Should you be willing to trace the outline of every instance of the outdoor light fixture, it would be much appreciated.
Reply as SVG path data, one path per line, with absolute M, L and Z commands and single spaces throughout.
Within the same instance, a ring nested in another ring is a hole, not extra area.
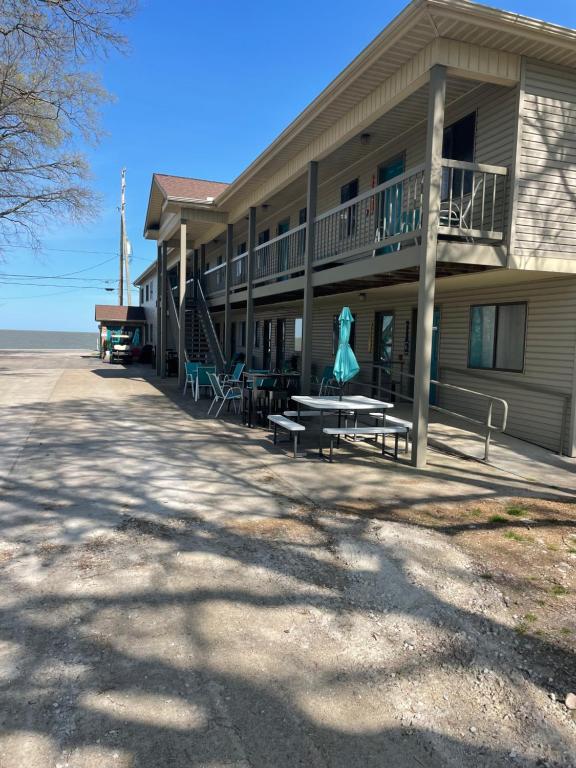
M 360 301 L 365 301 L 366 299 L 366 294 L 365 292 L 361 292 L 358 294 Z
M 369 144 L 371 140 L 371 134 L 369 133 L 362 133 L 360 136 L 360 143 L 365 146 Z
M 263 203 L 261 207 L 262 207 L 263 210 L 266 210 L 271 206 L 267 203 Z

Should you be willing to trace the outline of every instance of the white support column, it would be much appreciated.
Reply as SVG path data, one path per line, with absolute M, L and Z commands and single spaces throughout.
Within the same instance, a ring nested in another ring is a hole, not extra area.
M 161 316 L 160 337 L 160 376 L 165 379 L 166 373 L 166 360 L 167 338 L 168 307 L 167 302 L 168 283 L 167 272 L 167 252 L 168 248 L 167 244 L 162 242 L 161 265 Z
M 227 362 L 231 362 L 231 322 L 230 291 L 231 265 L 233 255 L 233 224 L 228 224 L 227 228 L 225 266 L 225 296 L 224 319 L 224 357 Z
M 301 372 L 301 394 L 309 394 L 311 386 L 312 347 L 313 307 L 312 264 L 315 245 L 315 227 L 314 222 L 316 217 L 317 203 L 318 171 L 318 165 L 317 161 L 311 161 L 308 166 L 307 190 L 306 228 L 304 263 L 304 286 L 302 335 Z
M 252 207 L 249 210 L 248 239 L 247 264 L 246 276 L 247 286 L 246 313 L 246 344 L 245 349 L 247 370 L 252 367 L 252 363 L 254 332 L 254 308 L 252 294 L 253 284 L 254 249 L 256 245 L 256 208 Z
M 413 413 L 412 462 L 417 468 L 426 466 L 429 413 L 430 377 L 435 291 L 435 278 L 442 175 L 442 152 L 446 83 L 446 67 L 436 64 L 431 70 L 430 75 L 426 153 L 426 166 L 423 205 L 422 232 L 422 241 L 419 272 L 414 394 Z
M 157 251 L 157 262 L 156 285 L 156 301 L 155 346 L 155 355 L 156 371 L 157 375 L 161 375 L 161 366 L 160 345 L 162 322 L 162 244 L 158 242 Z
M 182 218 L 180 226 L 180 251 L 179 274 L 179 323 L 178 356 L 179 368 L 178 372 L 179 384 L 183 385 L 185 379 L 186 343 L 186 324 L 185 319 L 187 268 L 187 228 L 186 221 Z

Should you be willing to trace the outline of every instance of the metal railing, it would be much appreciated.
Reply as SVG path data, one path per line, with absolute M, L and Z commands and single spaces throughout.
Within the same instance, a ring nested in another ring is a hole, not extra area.
M 466 369 L 462 369 L 449 366 L 442 367 L 442 373 L 446 372 L 455 376 L 467 377 L 484 380 L 493 386 L 502 386 L 522 392 L 528 392 L 556 399 L 560 402 L 559 415 L 559 422 L 560 426 L 559 435 L 558 452 L 560 456 L 564 455 L 565 429 L 569 414 L 572 398 L 571 394 L 552 388 L 538 386 L 517 380 L 507 381 L 498 376 L 491 373 L 474 370 L 473 372 Z
M 484 432 L 484 461 L 489 461 L 490 447 L 493 432 L 505 432 L 508 418 L 508 404 L 506 400 L 477 391 L 435 380 L 431 380 L 431 387 L 454 391 L 464 395 L 478 398 L 486 402 L 486 415 L 484 419 L 479 419 L 430 403 L 430 410 L 447 415 L 453 418 L 481 427 Z M 409 381 L 411 385 L 416 375 L 405 372 L 402 368 L 403 364 L 395 361 L 387 365 L 371 364 L 371 381 L 350 381 L 350 388 L 354 389 L 358 388 L 370 390 L 372 397 L 376 391 L 380 395 L 391 395 L 396 399 L 400 399 L 411 403 L 415 402 L 413 396 L 405 391 L 404 380 Z M 493 423 L 494 411 L 494 405 L 498 405 L 501 409 L 500 424 Z M 327 389 L 337 390 L 339 388 L 329 385 Z M 392 371 L 396 366 L 400 366 L 400 371 Z M 383 381 L 389 381 L 387 386 Z
M 381 255 L 420 243 L 421 237 L 425 166 L 418 165 L 397 176 L 362 193 L 350 200 L 318 215 L 314 220 L 314 250 L 311 262 L 316 269 L 335 261 L 341 262 Z M 463 241 L 501 242 L 504 238 L 506 211 L 506 187 L 508 171 L 506 167 L 444 159 L 442 163 L 442 181 L 439 226 L 440 235 Z M 255 284 L 283 280 L 303 272 L 307 224 L 302 224 L 254 248 L 253 280 Z M 242 253 L 230 260 L 230 291 L 235 291 L 245 286 L 247 277 L 247 253 Z M 220 264 L 204 272 L 206 294 L 213 295 L 225 291 L 226 264 Z
M 504 167 L 444 159 L 442 163 L 442 180 L 440 218 L 440 234 L 464 239 L 471 242 L 477 240 L 500 241 L 504 238 L 505 218 L 507 168 Z
M 246 285 L 247 277 L 247 252 L 238 255 L 231 260 L 230 265 L 230 278 L 229 283 L 231 289 L 237 289 Z
M 420 165 L 345 202 L 315 217 L 315 245 L 313 259 L 315 264 L 364 256 L 368 253 L 375 255 L 401 249 L 404 243 L 412 244 L 418 240 L 421 227 L 421 216 L 424 180 L 424 166 Z
M 306 224 L 302 224 L 254 248 L 254 282 L 261 282 L 272 277 L 276 279 L 286 279 L 296 272 L 303 270 L 306 232 Z
M 226 263 L 222 263 L 204 272 L 204 283 L 207 294 L 212 295 L 225 291 L 226 277 Z

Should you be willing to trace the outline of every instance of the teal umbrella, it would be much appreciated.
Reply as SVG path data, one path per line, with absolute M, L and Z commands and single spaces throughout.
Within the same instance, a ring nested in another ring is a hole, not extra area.
M 354 319 L 348 307 L 344 307 L 341 312 L 339 318 L 339 342 L 333 372 L 333 376 L 340 385 L 341 390 L 340 395 L 341 396 L 343 385 L 352 379 L 359 373 L 360 369 L 357 360 L 349 343 L 351 328 Z

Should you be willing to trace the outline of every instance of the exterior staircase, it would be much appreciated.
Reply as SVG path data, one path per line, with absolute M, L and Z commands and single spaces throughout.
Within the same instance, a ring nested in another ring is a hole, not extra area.
M 185 335 L 187 356 L 190 361 L 199 361 L 205 364 L 215 365 L 218 373 L 223 372 L 225 368 L 225 360 L 199 280 L 193 280 L 188 283 L 187 287 L 185 317 Z

